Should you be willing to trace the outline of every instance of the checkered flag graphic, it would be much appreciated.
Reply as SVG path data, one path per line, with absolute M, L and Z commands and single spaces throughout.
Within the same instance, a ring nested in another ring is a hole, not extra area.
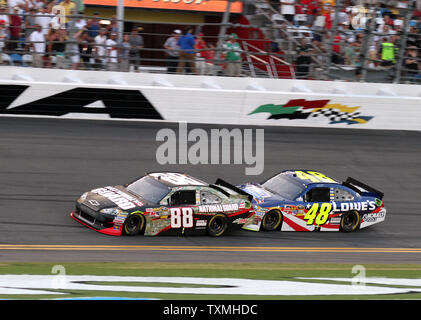
M 347 112 L 342 112 L 335 109 L 329 108 L 327 109 L 321 109 L 317 111 L 313 112 L 312 111 L 311 117 L 316 117 L 323 116 L 327 118 L 332 122 L 352 121 L 360 116 L 360 112 L 349 113 Z

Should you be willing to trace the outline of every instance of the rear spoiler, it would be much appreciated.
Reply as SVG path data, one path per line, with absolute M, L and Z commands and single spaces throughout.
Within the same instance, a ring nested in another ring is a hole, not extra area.
M 346 181 L 342 183 L 344 185 L 350 188 L 356 192 L 360 194 L 373 194 L 374 196 L 378 196 L 381 199 L 383 199 L 384 193 L 381 192 L 351 177 L 348 177 Z M 363 189 L 365 190 L 360 190 Z
M 226 187 L 227 188 L 237 193 L 247 197 L 250 202 L 253 200 L 253 196 L 237 187 L 219 178 L 218 178 L 215 183 L 216 184 L 211 184 L 210 187 L 214 188 L 228 196 L 230 195 L 226 192 L 226 191 L 219 187 L 220 186 Z

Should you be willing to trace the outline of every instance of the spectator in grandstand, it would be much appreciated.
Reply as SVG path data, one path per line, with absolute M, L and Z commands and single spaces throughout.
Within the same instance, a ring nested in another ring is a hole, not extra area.
M 109 71 L 118 71 L 118 60 L 119 50 L 117 44 L 117 33 L 115 32 L 111 32 L 110 35 L 109 39 L 107 39 L 105 43 L 106 45 L 106 64 Z
M 14 7 L 13 10 L 13 14 L 10 15 L 9 20 L 10 18 L 9 31 L 10 36 L 9 38 L 10 42 L 9 43 L 9 50 L 11 51 L 15 51 L 18 47 L 18 43 L 19 41 L 22 28 L 22 19 L 20 15 L 19 14 L 19 7 Z
M 116 16 L 114 14 L 109 21 L 109 23 L 106 27 L 107 30 L 109 34 L 114 33 L 112 32 L 116 33 L 118 32 L 118 28 Z
M 46 36 L 48 33 L 50 27 L 50 23 L 53 16 L 53 15 L 49 13 L 48 9 L 45 5 L 44 7 L 39 8 L 35 18 L 35 24 L 40 25 L 42 29 L 43 34 Z
M 340 31 L 339 32 L 341 35 L 345 43 L 352 43 L 356 41 L 356 35 L 355 31 L 350 29 L 350 23 L 348 22 L 344 23 L 342 23 L 339 27 Z
M 81 13 L 79 12 L 75 17 L 75 18 L 73 22 L 73 26 L 78 29 L 84 29 L 87 25 L 87 21 L 83 18 Z
M 50 57 L 55 57 L 55 66 L 60 69 L 65 68 L 65 53 L 66 43 L 68 39 L 66 29 L 50 29 L 50 34 L 47 36 L 48 40 L 48 52 L 50 55 Z
M 229 36 L 228 40 L 223 47 L 225 51 L 225 61 L 226 63 L 225 74 L 229 76 L 241 76 L 242 72 L 242 59 L 241 55 L 242 51 L 241 47 L 238 41 L 238 36 L 234 33 Z
M 360 46 L 358 42 L 353 42 L 344 47 L 344 64 L 347 65 L 356 67 L 358 61 L 358 57 L 360 53 Z
M 93 39 L 94 41 L 95 37 L 99 34 L 99 31 L 101 27 L 99 21 L 99 14 L 98 12 L 94 12 L 93 15 L 93 17 L 87 21 L 87 26 L 88 34 L 92 41 Z
M 23 33 L 24 31 L 24 36 L 25 40 L 29 39 L 30 34 L 36 29 L 36 21 L 35 23 L 36 15 L 36 11 L 35 7 L 33 7 L 29 9 L 29 14 L 25 16 L 24 23 L 24 28 Z
M 280 0 L 280 12 L 283 17 L 289 22 L 292 23 L 294 23 L 295 10 L 295 0 Z
M 395 62 L 395 48 L 394 43 L 389 40 L 388 38 L 384 37 L 381 44 L 379 51 L 380 56 L 381 64 L 383 67 L 387 67 L 392 66 Z
M 30 50 L 32 53 L 32 67 L 38 68 L 42 68 L 44 64 L 43 61 L 43 56 L 44 58 L 46 48 L 45 37 L 44 33 L 43 33 L 41 25 L 35 25 L 35 30 L 30 34 L 29 38 L 29 42 Z
M 207 66 L 206 62 L 208 54 L 208 47 L 204 39 L 203 38 L 204 34 L 200 33 L 195 41 L 196 57 L 195 64 L 196 62 L 196 69 L 198 73 L 198 74 L 203 75 L 208 73 Z
M 105 61 L 106 61 L 106 52 L 105 43 L 107 39 L 106 33 L 106 29 L 105 28 L 101 28 L 98 35 L 94 38 L 95 48 L 95 68 L 99 69 L 103 69 Z
M 7 7 L 3 5 L 4 6 L 0 6 L 0 21 L 3 21 L 3 26 L 8 29 L 9 29 L 9 16 L 7 12 Z
M 175 29 L 172 34 L 165 42 L 163 46 L 166 50 L 166 56 L 167 72 L 171 74 L 177 73 L 176 72 L 177 68 L 178 65 L 179 53 L 180 48 L 178 44 L 178 40 L 182 32 L 178 29 Z
M 409 46 L 408 50 L 407 50 L 405 59 L 404 60 L 404 69 L 405 67 L 404 73 L 409 79 L 409 81 L 414 80 L 415 78 L 419 73 L 419 61 L 417 60 L 419 56 L 418 54 L 418 50 L 420 50 L 415 46 Z
M 319 0 L 301 0 L 301 4 L 304 6 L 303 10 L 306 15 L 306 20 L 307 18 L 306 24 L 313 25 L 316 16 L 320 13 L 321 9 L 319 4 Z
M 331 9 L 336 5 L 336 1 L 334 0 L 322 0 L 320 2 L 321 12 L 322 14 L 329 13 L 330 13 Z
M 78 39 L 79 53 L 82 61 L 82 65 L 84 69 L 91 69 L 92 64 L 90 59 L 94 60 L 93 55 L 92 49 L 93 47 L 93 43 L 90 37 L 89 38 L 88 30 L 87 32 L 86 29 L 79 35 Z
M 380 30 L 379 33 L 381 33 L 381 37 L 383 38 L 387 38 L 390 42 L 391 40 L 393 35 L 396 34 L 396 31 L 391 28 L 388 24 L 383 24 L 385 25 L 382 25 Z
M 129 71 L 129 54 L 130 50 L 129 35 L 124 33 L 121 45 L 120 62 L 120 71 L 127 72 Z
M 181 74 L 185 72 L 185 68 L 188 64 L 193 74 L 196 74 L 195 59 L 195 39 L 193 35 L 193 26 L 185 28 L 182 36 L 178 39 L 178 44 L 180 48 L 179 53 L 179 62 L 177 68 L 177 74 Z
M 141 60 L 141 49 L 144 48 L 144 42 L 143 37 L 138 32 L 144 29 L 141 27 L 135 27 L 131 29 L 131 33 L 129 37 L 130 48 L 129 55 L 130 56 L 129 63 L 130 67 L 133 66 L 135 72 L 139 70 L 138 69 L 141 63 L 140 58 Z
M 203 33 L 200 33 L 196 42 L 196 51 L 197 49 L 196 58 L 196 66 L 198 74 L 203 75 L 213 75 L 214 64 L 215 46 L 211 44 L 206 43 L 203 38 Z
M 331 61 L 335 64 L 344 64 L 344 60 L 340 43 L 343 41 L 341 36 L 342 35 L 338 34 L 334 37 L 333 41 L 332 50 L 332 57 Z
M 302 79 L 307 79 L 309 75 L 311 61 L 311 57 L 310 55 L 312 51 L 311 45 L 309 44 L 309 40 L 305 38 L 301 38 L 299 47 L 297 47 L 297 55 L 298 55 L 295 61 L 297 67 L 296 68 L 296 74 L 297 78 Z
M 42 68 L 44 65 L 44 61 L 43 61 L 45 53 L 46 44 L 45 43 L 45 36 L 40 25 L 36 25 L 35 27 L 35 31 L 32 32 L 29 37 L 30 45 L 30 49 L 32 53 L 32 66 L 35 68 Z
M 80 65 L 80 60 L 79 43 L 81 35 L 84 31 L 84 29 L 78 29 L 74 27 L 71 27 L 68 32 L 69 40 L 68 44 L 67 42 L 66 53 L 68 53 L 69 54 L 71 62 L 71 70 L 75 70 L 79 69 Z
M 3 55 L 4 49 L 6 45 L 6 42 L 8 38 L 8 31 L 5 25 L 5 21 L 4 20 L 0 20 L 0 64 L 4 63 L 3 62 Z
M 71 0 L 63 0 L 60 4 L 63 8 L 64 6 L 64 20 L 63 22 L 67 28 L 69 25 L 69 21 L 73 20 L 68 16 L 75 15 L 76 13 L 76 4 Z

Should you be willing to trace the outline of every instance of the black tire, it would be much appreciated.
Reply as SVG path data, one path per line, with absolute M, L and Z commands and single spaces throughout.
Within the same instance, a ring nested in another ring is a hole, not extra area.
M 346 213 L 342 215 L 340 225 L 340 231 L 345 232 L 351 232 L 359 229 L 361 220 L 360 215 L 358 211 L 352 211 Z
M 209 220 L 206 227 L 206 231 L 209 236 L 218 237 L 224 234 L 225 232 L 228 228 L 228 222 L 227 217 L 223 214 L 216 214 Z
M 129 235 L 130 236 L 134 236 L 139 234 L 143 231 L 145 224 L 145 219 L 143 215 L 136 214 L 132 214 L 134 215 L 131 215 L 125 220 L 123 229 L 125 234 Z
M 262 231 L 272 231 L 279 230 L 282 224 L 283 216 L 282 218 L 282 213 L 278 210 L 271 210 L 265 214 L 262 220 L 261 227 Z

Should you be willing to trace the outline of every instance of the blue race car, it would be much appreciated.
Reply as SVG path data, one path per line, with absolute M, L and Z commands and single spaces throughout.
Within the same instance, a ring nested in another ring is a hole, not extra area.
M 253 202 L 255 213 L 243 227 L 243 229 L 255 231 L 263 230 L 268 231 L 278 230 L 285 231 L 336 231 L 351 232 L 384 221 L 387 213 L 383 203 L 383 193 L 352 178 L 348 178 L 345 182 L 341 183 L 319 172 L 308 170 L 287 170 L 279 173 L 260 184 L 252 183 L 243 184 L 238 187 L 253 196 Z

